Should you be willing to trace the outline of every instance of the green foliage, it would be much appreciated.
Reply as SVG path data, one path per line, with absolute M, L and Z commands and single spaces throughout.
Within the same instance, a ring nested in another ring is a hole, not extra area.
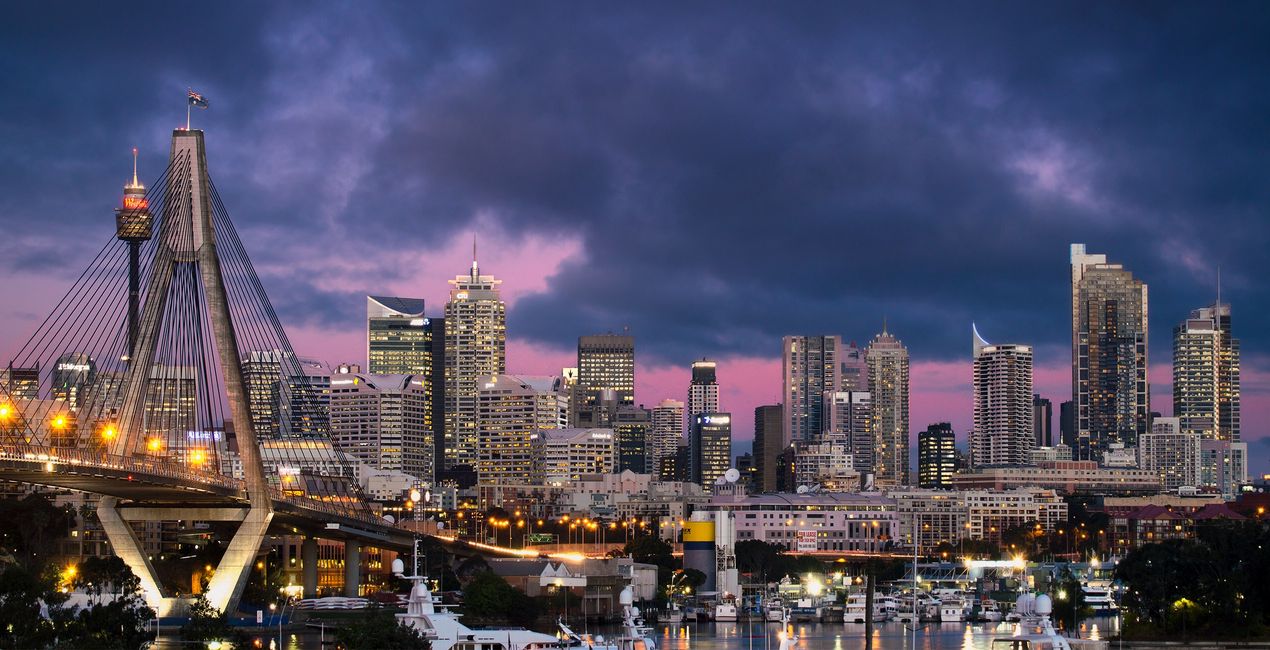
M 246 640 L 246 635 L 229 624 L 226 616 L 212 605 L 203 594 L 198 594 L 188 610 L 189 621 L 181 630 L 181 635 L 184 640 L 200 643 L 205 643 L 211 641 L 227 641 L 241 646 Z
M 673 570 L 676 565 L 676 561 L 673 556 L 673 549 L 670 544 L 662 540 L 658 536 L 650 534 L 642 534 L 634 537 L 626 543 L 622 551 L 623 557 L 628 555 L 637 562 L 657 565 L 660 569 Z
M 68 597 L 59 590 L 59 576 L 51 565 L 39 574 L 20 565 L 8 566 L 0 577 L 0 648 L 41 648 L 52 647 L 72 649 L 121 650 L 136 648 L 147 639 L 146 625 L 155 615 L 145 603 L 139 589 L 139 581 L 122 562 L 98 561 L 85 563 L 92 579 L 110 586 L 110 590 L 96 589 L 96 596 L 105 602 L 94 602 L 86 608 L 75 610 L 63 606 Z M 86 583 L 83 568 L 75 581 Z M 47 610 L 47 617 L 41 615 L 42 604 Z M 109 575 L 108 581 L 102 581 L 102 575 Z
M 502 578 L 491 572 L 477 573 L 466 586 L 463 592 L 463 610 L 467 620 L 483 624 L 510 624 L 528 628 L 537 619 L 539 612 L 539 603 L 508 583 Z
M 49 572 L 37 572 L 20 565 L 10 565 L 0 576 L 0 648 L 41 648 L 50 646 L 57 635 L 59 621 L 47 619 L 40 614 L 42 601 L 47 604 L 52 615 L 56 607 L 65 601 L 65 596 L 58 591 L 56 574 Z
M 757 540 L 746 540 L 737 543 L 735 548 L 739 570 L 743 573 L 750 574 L 763 583 L 774 582 L 787 575 L 795 577 L 809 573 L 822 574 L 827 570 L 824 562 L 812 556 L 795 556 L 787 554 L 781 546 Z
M 1122 605 L 1125 616 L 1126 635 L 1147 638 L 1183 637 L 1222 638 L 1245 638 L 1263 636 L 1270 622 L 1270 532 L 1259 522 L 1223 522 L 1200 526 L 1197 539 L 1168 541 L 1143 546 L 1131 552 L 1118 564 L 1116 574 L 1128 587 Z
M 392 613 L 381 609 L 371 609 L 364 616 L 353 620 L 336 631 L 335 636 L 340 645 L 348 650 L 430 650 L 431 646 L 415 629 L 401 624 Z
M 40 570 L 49 561 L 49 553 L 55 546 L 53 542 L 64 534 L 74 524 L 75 518 L 72 508 L 58 508 L 43 494 L 33 493 L 18 499 L 10 498 L 0 499 L 0 547 L 12 554 L 17 561 L 29 569 Z
M 1085 617 L 1092 613 L 1090 608 L 1086 606 L 1081 580 L 1071 572 L 1070 568 L 1064 568 L 1052 583 L 1052 591 L 1050 595 L 1052 599 L 1054 617 L 1061 627 L 1068 630 L 1075 629 L 1080 619 Z

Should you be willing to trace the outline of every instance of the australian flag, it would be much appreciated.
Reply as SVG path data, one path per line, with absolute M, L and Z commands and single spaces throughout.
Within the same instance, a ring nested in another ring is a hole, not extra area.
M 208 102 L 206 98 L 200 94 L 190 89 L 188 92 L 188 99 L 189 105 L 203 109 L 208 108 Z

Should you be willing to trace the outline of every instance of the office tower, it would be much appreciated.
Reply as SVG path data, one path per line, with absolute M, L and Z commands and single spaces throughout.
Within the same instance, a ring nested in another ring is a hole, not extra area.
M 638 474 L 652 473 L 650 460 L 651 454 L 649 440 L 652 430 L 652 412 L 640 406 L 624 405 L 617 408 L 614 415 L 612 428 L 617 439 L 618 455 L 617 472 L 629 470 Z
M 716 362 L 705 359 L 693 362 L 691 370 L 691 379 L 688 394 L 686 417 L 690 424 L 696 415 L 703 413 L 719 412 L 719 389 L 716 373 Z
M 1073 401 L 1065 401 L 1060 404 L 1060 436 L 1062 444 L 1074 449 L 1077 441 L 1076 418 L 1076 410 Z
M 842 345 L 839 336 L 786 336 L 783 340 L 783 353 L 782 360 L 784 403 L 784 432 L 786 445 L 795 441 L 811 442 L 817 440 L 824 431 L 824 394 L 840 391 L 839 352 Z
M 629 335 L 604 334 L 578 337 L 578 384 L 582 388 L 586 407 L 599 404 L 605 391 L 611 391 L 615 402 L 620 405 L 634 404 L 635 348 L 634 337 Z
M 336 447 L 375 469 L 400 471 L 430 484 L 433 480 L 433 444 L 426 423 L 430 415 L 427 404 L 424 378 L 412 375 L 378 375 L 367 373 L 338 373 L 331 378 L 330 407 L 331 440 Z
M 443 468 L 448 469 L 458 465 L 475 466 L 478 458 L 476 412 L 479 386 L 490 378 L 506 372 L 505 346 L 506 342 L 506 306 L 500 297 L 498 287 L 502 282 L 491 275 L 480 275 L 474 247 L 474 258 L 469 275 L 460 275 L 449 281 L 452 286 L 445 310 L 444 400 L 445 404 L 444 437 L 445 441 Z
M 1240 442 L 1240 342 L 1231 335 L 1231 305 L 1218 302 L 1212 306 L 1194 310 L 1188 319 L 1174 328 L 1173 365 L 1173 414 L 1180 419 L 1182 430 L 1195 432 L 1204 438 Z
M 35 400 L 39 399 L 40 379 L 38 366 L 28 368 L 22 367 L 15 367 L 10 363 L 6 368 L 0 368 L 0 398 L 7 397 L 13 399 Z
M 83 404 L 83 393 L 95 380 L 97 372 L 96 362 L 88 353 L 67 353 L 58 358 L 54 367 L 51 378 L 53 398 L 67 403 L 72 410 L 78 410 Z
M 741 476 L 740 481 L 745 486 L 748 491 L 752 492 L 754 488 L 754 478 L 756 471 L 755 459 L 752 453 L 749 452 L 736 456 L 734 466 L 739 472 Z
M 1077 459 L 1099 459 L 1111 443 L 1119 441 L 1134 447 L 1138 436 L 1146 432 L 1149 424 L 1148 335 L 1148 287 L 1120 265 L 1108 263 L 1105 255 L 1086 254 L 1085 244 L 1071 244 L 1072 338 L 1072 367 L 1073 401 L 1076 406 L 1076 439 L 1073 451 Z
M 854 469 L 863 474 L 873 472 L 875 461 L 872 398 L 871 393 L 864 391 L 842 391 L 826 395 L 827 437 L 833 437 L 842 441 L 853 458 Z
M 858 347 L 854 340 L 844 347 L 840 355 L 841 360 L 840 375 L 840 390 L 848 392 L 868 392 L 868 369 L 866 357 L 866 351 Z
M 251 351 L 241 364 L 253 428 L 258 440 L 268 439 L 324 437 L 329 433 L 330 373 L 322 362 L 297 358 L 292 354 L 278 350 Z
M 581 480 L 584 475 L 613 474 L 615 469 L 617 453 L 614 434 L 611 429 L 595 428 L 586 429 L 570 428 L 540 431 L 532 440 L 535 467 L 534 484 L 555 484 Z
M 197 374 L 193 367 L 154 364 L 151 368 L 143 405 L 143 428 L 148 439 L 154 438 L 169 443 L 176 438 L 196 430 Z M 165 449 L 147 451 L 167 451 Z
M 784 448 L 783 417 L 783 407 L 779 405 L 763 405 L 755 408 L 754 417 L 754 436 L 752 446 L 752 453 L 755 465 L 755 478 L 752 491 L 763 493 L 777 491 L 777 464 L 778 456 Z
M 1200 488 L 1219 493 L 1227 500 L 1235 499 L 1242 486 L 1248 483 L 1248 443 L 1211 439 L 1200 439 L 1201 467 Z
M 1035 447 L 1047 447 L 1054 446 L 1055 442 L 1052 432 L 1053 410 L 1051 401 L 1038 395 L 1033 395 L 1033 435 Z
M 691 480 L 701 485 L 708 493 L 713 491 L 715 481 L 721 477 L 729 468 L 731 456 L 731 434 L 730 413 L 703 413 L 694 417 L 690 438 L 691 456 Z
M 955 435 L 950 423 L 944 422 L 930 425 L 923 431 L 919 433 L 918 443 L 919 469 L 919 487 L 926 489 L 947 489 L 951 487 L 950 479 L 957 470 L 957 453 Z
M 885 329 L 872 340 L 866 352 L 873 417 L 875 479 L 878 484 L 892 486 L 910 483 L 909 434 L 909 357 L 907 349 Z
M 671 480 L 667 475 L 662 474 L 663 460 L 674 455 L 677 449 L 683 442 L 683 421 L 684 403 L 673 399 L 665 399 L 651 410 L 651 429 L 649 445 L 649 453 L 650 461 L 649 472 L 660 475 L 663 480 Z
M 432 453 L 434 472 L 439 483 L 444 473 L 444 464 L 446 436 L 445 399 L 446 378 L 445 369 L 446 356 L 445 317 L 427 319 L 425 325 L 431 345 L 431 369 L 426 386 L 434 448 Z
M 534 469 L 532 450 L 532 439 L 543 431 L 567 427 L 568 407 L 567 397 L 559 391 L 561 384 L 559 377 L 498 375 L 483 383 L 478 390 L 477 424 L 478 434 L 478 452 L 477 475 L 479 484 L 528 484 L 532 481 Z
M 1139 468 L 1153 472 L 1158 476 L 1164 491 L 1174 491 L 1183 486 L 1197 487 L 1201 483 L 1201 437 L 1198 432 L 1183 430 L 1180 425 L 1180 417 L 1158 417 L 1153 419 L 1151 431 L 1140 437 L 1137 450 Z
M 1035 447 L 1033 405 L 1033 352 L 1031 346 L 1011 344 L 993 345 L 986 342 L 972 325 L 973 357 L 974 424 L 971 433 L 971 460 L 974 467 L 1005 465 L 1021 465 L 1030 463 L 1031 450 Z
M 430 377 L 433 348 L 428 320 L 424 314 L 424 300 L 415 298 L 367 296 L 367 349 L 368 369 L 371 374 L 410 374 L 426 378 Z

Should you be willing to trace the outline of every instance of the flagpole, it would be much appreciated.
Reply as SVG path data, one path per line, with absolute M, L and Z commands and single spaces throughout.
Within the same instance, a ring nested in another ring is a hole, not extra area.
M 187 125 L 186 130 L 189 131 L 190 129 L 190 122 L 191 104 L 187 99 Z

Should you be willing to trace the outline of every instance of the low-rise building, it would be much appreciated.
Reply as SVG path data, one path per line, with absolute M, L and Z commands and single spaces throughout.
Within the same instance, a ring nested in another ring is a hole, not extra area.
M 1024 487 L 1037 487 L 1053 489 L 1063 494 L 1146 494 L 1160 492 L 1159 477 L 1147 470 L 1132 468 L 1102 468 L 1094 461 L 1073 461 L 1046 461 L 1034 466 L 987 467 L 954 475 L 951 482 L 953 488 L 963 490 L 1008 490 Z
M 811 492 L 801 494 L 781 493 L 757 495 L 737 494 L 715 495 L 707 505 L 707 509 L 731 511 L 735 517 L 736 541 L 757 540 L 777 545 L 791 552 L 879 551 L 894 547 L 899 534 L 899 521 L 895 499 L 876 493 L 832 493 Z

